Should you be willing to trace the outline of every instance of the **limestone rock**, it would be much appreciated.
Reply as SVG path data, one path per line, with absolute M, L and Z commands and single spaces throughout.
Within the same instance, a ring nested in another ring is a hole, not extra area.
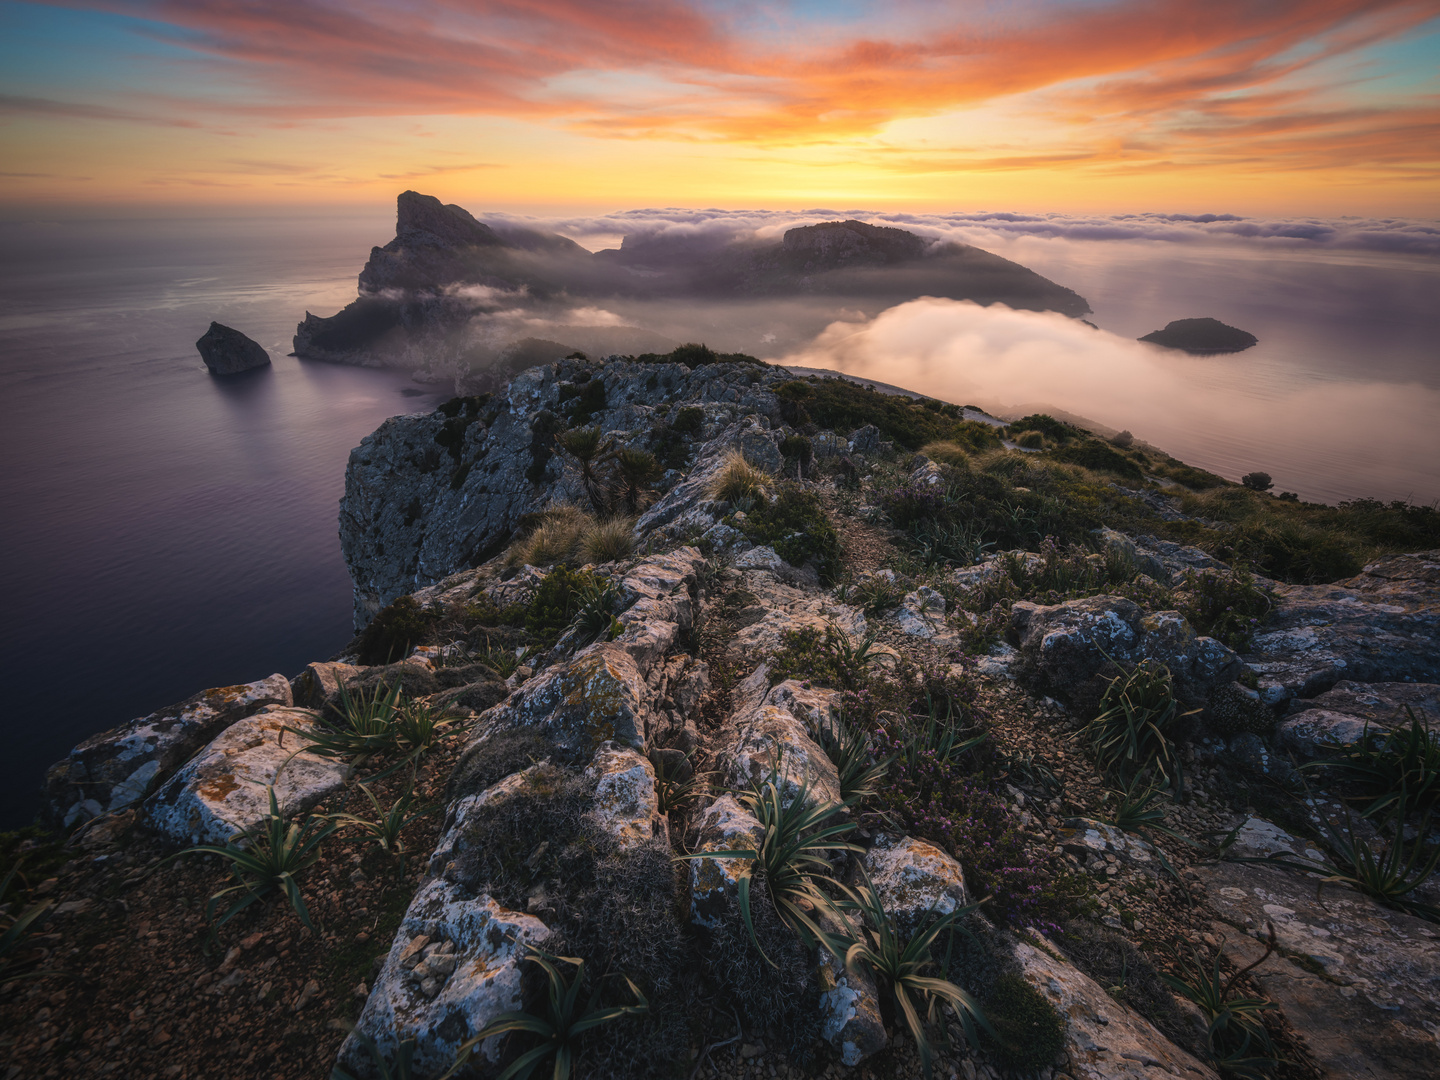
M 224 843 L 235 834 L 257 827 L 270 810 L 266 786 L 273 784 L 282 812 L 288 816 L 302 814 L 342 787 L 351 770 L 344 763 L 302 750 L 306 743 L 303 733 L 316 727 L 317 721 L 312 711 L 269 705 L 263 711 L 230 725 L 143 804 L 144 822 L 171 841 L 194 844 Z
M 1113 661 L 1133 664 L 1147 658 L 1161 662 L 1171 671 L 1177 695 L 1183 701 L 1202 703 L 1214 687 L 1236 680 L 1241 666 L 1233 651 L 1214 639 L 1196 635 L 1183 616 L 1170 610 L 1145 615 L 1135 603 L 1120 597 L 1099 595 L 1047 607 L 1021 600 L 1013 605 L 1009 633 L 1027 660 L 1057 690 L 1081 708 L 1094 706 L 1103 691 L 1106 678 L 1114 673 Z
M 722 755 L 722 770 L 730 786 L 744 788 L 775 776 L 782 801 L 787 804 L 805 790 L 807 804 L 839 803 L 840 797 L 839 774 L 823 750 L 813 739 L 807 725 L 778 702 L 795 699 L 804 689 L 798 684 L 788 680 L 770 691 L 762 705 L 736 715 L 737 738 L 731 748 Z
M 418 1076 L 438 1076 L 452 1065 L 459 1046 L 501 1013 L 522 1008 L 523 954 L 527 946 L 543 947 L 552 935 L 545 925 L 530 915 L 504 909 L 487 895 L 472 896 L 448 881 L 434 878 L 421 887 L 410 904 L 354 1030 L 341 1047 L 338 1060 L 350 1071 L 368 1076 L 370 1054 L 357 1036 L 367 1037 L 392 1061 L 401 1041 L 415 1039 L 414 1065 Z M 479 1061 L 496 1063 L 503 1037 L 495 1036 L 476 1049 Z
M 880 1010 L 878 989 L 872 975 L 862 966 L 856 971 L 847 970 L 840 958 L 820 949 L 817 973 L 822 988 L 818 1004 L 821 1021 L 821 1037 L 839 1054 L 844 1065 L 851 1067 L 884 1049 L 888 1040 Z
M 348 686 L 365 672 L 365 668 L 350 664 L 334 662 L 315 662 L 308 665 L 290 684 L 294 704 L 301 708 L 322 709 L 328 701 L 339 694 L 341 686 Z
M 882 834 L 860 860 L 884 908 L 906 933 L 912 933 L 939 918 L 953 913 L 967 902 L 966 888 L 962 869 L 957 861 L 933 843 L 911 837 Z
M 1100 869 L 1113 858 L 1118 865 L 1143 870 L 1152 875 L 1160 874 L 1161 866 L 1154 846 L 1142 838 L 1105 823 L 1083 818 L 1070 818 L 1057 833 L 1057 840 L 1067 852 L 1081 859 L 1092 870 Z
M 942 595 L 928 586 L 923 586 L 905 596 L 894 617 L 901 630 L 908 635 L 929 639 L 935 637 L 945 624 L 946 601 Z
M 1265 994 L 1276 1001 L 1326 1073 L 1334 1077 L 1376 1076 L 1418 1079 L 1435 1075 L 1436 1031 L 1440 1029 L 1440 940 L 1433 923 L 1386 908 L 1350 889 L 1326 884 L 1317 900 L 1316 876 L 1255 864 L 1218 863 L 1197 866 L 1211 904 L 1229 926 L 1217 928 L 1226 934 L 1225 951 L 1241 967 L 1262 954 L 1260 945 L 1232 927 L 1243 926 L 1262 935 L 1267 921 L 1273 922 L 1282 951 L 1251 974 Z
M 269 705 L 291 705 L 291 684 L 279 673 L 256 682 L 208 689 L 175 705 L 88 738 L 47 771 L 43 811 L 48 821 L 58 827 L 69 827 L 83 820 L 136 804 L 227 727 Z
M 1390 731 L 1410 724 L 1406 707 L 1433 732 L 1440 729 L 1440 685 L 1424 683 L 1385 683 L 1371 684 L 1343 681 L 1312 700 L 1296 699 L 1291 702 L 1292 713 L 1278 725 L 1277 735 L 1282 746 L 1299 757 L 1311 759 L 1326 756 L 1337 749 L 1357 746 L 1367 731 L 1377 741 Z
M 211 374 L 222 376 L 238 374 L 253 369 L 270 365 L 271 360 L 264 348 L 241 332 L 213 321 L 208 330 L 196 343 L 197 349 Z
M 1113 1000 L 1103 988 L 1068 962 L 1058 959 L 1048 950 L 1022 941 L 1016 945 L 1015 954 L 1024 978 L 1066 1019 L 1065 1047 L 1068 1058 L 1067 1073 L 1077 1080 L 1150 1080 L 1165 1074 L 1190 1080 L 1217 1080 L 1215 1072 L 1169 1042 L 1150 1023 Z
M 1356 577 L 1328 585 L 1277 585 L 1277 607 L 1243 660 L 1260 676 L 1261 695 L 1274 706 L 1295 698 L 1314 698 L 1343 681 L 1369 683 L 1440 682 L 1440 551 L 1386 557 L 1365 567 Z
M 702 858 L 689 859 L 691 886 L 690 918 L 696 926 L 713 929 L 721 924 L 738 892 L 739 880 L 750 873 L 750 862 L 737 858 Z M 709 852 L 733 849 L 756 849 L 763 842 L 764 834 L 759 822 L 732 795 L 726 794 L 717 799 L 699 815 L 697 826 L 699 837 L 697 852 Z
M 762 570 L 775 571 L 785 565 L 784 561 L 771 546 L 758 546 L 745 551 L 737 557 L 734 564 L 736 569 L 745 570 Z
M 1232 857 L 1264 858 L 1283 853 L 1320 865 L 1324 862 L 1322 854 L 1308 841 L 1300 840 L 1273 823 L 1258 817 L 1250 816 L 1243 822 L 1226 854 Z
M 668 842 L 668 823 L 665 815 L 660 813 L 654 768 L 649 760 L 629 747 L 620 747 L 609 741 L 601 744 L 585 775 L 597 781 L 592 816 L 603 830 L 615 838 L 621 850 L 628 850 L 658 837 Z
M 569 662 L 557 664 L 528 680 L 504 702 L 482 715 L 483 731 L 520 727 L 535 728 L 557 745 L 576 752 L 589 752 L 607 739 L 638 748 L 645 747 L 650 694 L 646 681 L 630 653 L 620 641 L 590 645 Z
M 756 430 L 768 439 L 764 414 L 777 408 L 773 391 L 750 381 L 756 369 L 748 364 L 716 363 L 691 370 L 681 365 L 648 365 L 615 359 L 601 366 L 570 359 L 525 370 L 478 410 L 390 418 L 351 452 L 340 516 L 341 547 L 355 587 L 354 624 L 358 630 L 392 599 L 445 580 L 507 545 L 523 518 L 555 500 L 587 501 L 579 473 L 552 450 L 567 404 L 560 395 L 581 373 L 604 390 L 605 407 L 592 415 L 591 423 L 637 449 L 658 448 L 656 424 L 647 417 L 671 398 L 715 404 L 731 420 L 698 457 L 706 460 L 642 516 L 637 531 L 644 537 L 659 529 L 702 532 L 716 522 L 708 509 L 708 469 L 718 469 L 723 451 Z

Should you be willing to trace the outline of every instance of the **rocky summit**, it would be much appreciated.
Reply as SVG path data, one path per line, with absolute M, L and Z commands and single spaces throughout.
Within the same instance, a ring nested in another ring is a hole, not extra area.
M 1435 509 L 1363 500 L 1331 508 L 1268 495 L 1044 415 L 1010 420 L 687 346 L 654 358 L 562 359 L 523 371 L 501 388 L 388 421 L 351 453 L 341 514 L 341 542 L 355 582 L 355 639 L 297 674 L 210 689 L 85 741 L 47 774 L 47 832 L 10 842 L 0 993 L 10 1077 L 496 1077 L 531 1063 L 585 1077 L 1281 1078 L 1434 1077 L 1440 1056 L 1440 841 L 1429 814 L 1440 797 L 1440 526 Z M 484 225 L 423 204 L 403 243 L 490 242 Z

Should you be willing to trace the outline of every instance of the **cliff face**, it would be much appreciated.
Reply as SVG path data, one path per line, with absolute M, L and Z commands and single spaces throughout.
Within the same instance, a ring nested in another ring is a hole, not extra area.
M 691 369 L 683 364 L 646 364 L 614 360 L 604 364 L 564 361 L 524 371 L 495 396 L 456 413 L 391 418 L 352 452 L 346 471 L 346 489 L 340 512 L 340 543 L 354 583 L 356 629 L 360 628 L 389 601 L 489 557 L 508 540 L 523 518 L 554 501 L 586 501 L 577 469 L 553 451 L 554 434 L 585 410 L 584 423 L 613 434 L 620 446 L 671 453 L 698 443 L 738 417 L 749 414 L 779 418 L 779 403 L 768 387 L 784 375 L 752 363 L 719 363 Z M 674 430 L 681 408 L 699 409 L 703 417 L 692 429 Z

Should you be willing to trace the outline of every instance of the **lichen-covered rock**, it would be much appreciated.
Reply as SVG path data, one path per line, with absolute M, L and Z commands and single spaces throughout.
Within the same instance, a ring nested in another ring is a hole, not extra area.
M 631 748 L 605 741 L 600 747 L 584 774 L 596 782 L 592 817 L 602 830 L 615 838 L 621 851 L 633 848 L 659 837 L 668 843 L 668 821 L 660 811 L 654 767 L 648 759 Z
M 1266 858 L 1278 854 L 1287 854 L 1319 865 L 1324 863 L 1324 858 L 1311 842 L 1299 839 L 1273 823 L 1261 818 L 1250 816 L 1242 823 L 1227 851 L 1227 856 L 1245 858 Z
M 784 561 L 776 552 L 773 547 L 763 545 L 750 548 L 737 556 L 734 563 L 735 569 L 746 570 L 764 570 L 773 571 L 778 570 L 785 565 Z
M 641 671 L 647 673 L 671 651 L 678 636 L 690 630 L 694 618 L 696 571 L 704 562 L 704 556 L 694 547 L 682 547 L 672 552 L 648 558 L 626 573 L 620 581 L 620 590 L 627 607 L 617 618 L 626 629 L 615 641 L 630 653 Z
M 534 728 L 554 743 L 576 753 L 591 753 L 607 740 L 643 749 L 646 742 L 650 692 L 645 679 L 628 649 L 620 641 L 595 644 L 581 651 L 573 660 L 555 665 L 527 681 L 504 702 L 481 715 L 480 728 L 482 734 L 505 728 L 524 727 Z
M 945 626 L 946 601 L 942 595 L 928 586 L 922 586 L 905 596 L 900 607 L 896 611 L 894 617 L 902 632 L 910 635 L 928 639 L 936 636 Z
M 962 869 L 957 861 L 933 843 L 911 837 L 881 834 L 860 860 L 884 908 L 906 933 L 912 933 L 939 918 L 953 913 L 966 903 L 966 888 Z
M 785 690 L 771 689 L 761 706 L 736 714 L 736 740 L 722 756 L 722 771 L 731 787 L 743 788 L 775 778 L 782 801 L 787 805 L 804 790 L 807 804 L 818 805 L 840 802 L 839 776 L 834 765 L 813 738 L 807 725 L 778 702 L 795 699 L 802 686 L 782 684 Z
M 369 1075 L 370 1055 L 359 1036 L 372 1040 L 383 1056 L 393 1061 L 400 1043 L 413 1038 L 416 1076 L 438 1076 L 450 1067 L 460 1046 L 501 1013 L 522 1008 L 523 957 L 526 947 L 543 947 L 552 935 L 535 917 L 503 908 L 487 895 L 472 896 L 453 883 L 437 878 L 425 883 L 412 900 L 354 1029 L 341 1048 L 338 1061 L 354 1074 Z M 503 1037 L 495 1036 L 477 1047 L 478 1060 L 495 1064 Z
M 1212 638 L 1197 635 L 1179 612 L 1164 611 L 1147 614 L 1131 601 L 1122 597 L 1099 595 L 1047 607 L 1023 600 L 1012 605 L 1010 635 L 1025 657 L 1052 687 L 1082 708 L 1095 705 L 1103 691 L 1106 679 L 1115 673 L 1115 663 L 1132 664 L 1148 658 L 1164 664 L 1171 673 L 1178 699 L 1200 705 L 1214 688 L 1235 680 L 1242 666 L 1232 650 Z
M 1098 983 L 1039 944 L 1019 942 L 1014 949 L 1024 977 L 1064 1019 L 1068 1074 L 1078 1080 L 1150 1080 L 1165 1074 L 1190 1080 L 1217 1080 L 1215 1072 L 1168 1041 L 1149 1022 L 1114 1001 Z
M 769 430 L 769 421 L 765 415 L 749 415 L 736 411 L 737 420 L 706 441 L 696 452 L 694 469 L 639 517 L 636 526 L 637 535 L 679 536 L 685 533 L 705 532 L 718 522 L 720 507 L 710 499 L 710 491 L 724 464 L 727 451 L 739 450 L 748 443 L 754 447 L 762 441 L 768 443 L 778 458 Z M 779 410 L 774 395 L 767 391 L 766 413 Z
M 746 657 L 766 657 L 780 649 L 789 630 L 823 635 L 832 625 L 856 641 L 863 639 L 868 629 L 865 617 L 859 609 L 781 582 L 770 573 L 752 570 L 746 573 L 745 586 L 758 597 L 761 617 L 739 629 L 730 643 L 732 651 Z
M 1211 904 L 1228 925 L 1216 927 L 1225 937 L 1225 953 L 1239 967 L 1261 957 L 1262 946 L 1232 927 L 1241 926 L 1263 935 L 1267 921 L 1273 923 L 1281 950 L 1251 974 L 1265 995 L 1274 1000 L 1329 1077 L 1370 1076 L 1419 1080 L 1435 1076 L 1436 1032 L 1440 1030 L 1440 937 L 1427 921 L 1385 907 L 1348 888 L 1327 884 L 1317 897 L 1317 877 L 1256 864 L 1220 863 L 1197 866 Z
M 819 1006 L 821 1037 L 839 1054 L 844 1065 L 851 1067 L 884 1049 L 888 1040 L 879 1005 L 878 989 L 872 976 L 863 966 L 854 971 L 846 969 L 842 959 L 822 949 L 818 954 L 817 974 L 821 988 Z
M 367 669 L 359 666 L 336 662 L 315 662 L 308 665 L 290 684 L 294 705 L 305 708 L 320 709 L 333 697 L 337 696 L 342 686 L 348 687 L 353 681 L 363 675 Z
M 306 751 L 304 733 L 313 730 L 318 723 L 312 711 L 269 705 L 261 712 L 232 724 L 164 784 L 143 805 L 144 822 L 171 841 L 183 843 L 225 843 L 231 836 L 258 826 L 269 811 L 267 785 L 273 785 L 282 813 L 288 816 L 302 814 L 342 787 L 351 772 L 345 763 Z
M 1440 551 L 1388 556 L 1369 565 L 1356 577 L 1328 585 L 1276 585 L 1276 607 L 1244 659 L 1259 675 L 1262 698 L 1274 706 L 1295 698 L 1314 698 L 1343 681 L 1369 683 L 1440 682 Z
M 279 673 L 254 682 L 205 690 L 175 705 L 88 738 L 47 771 L 43 811 L 49 823 L 66 829 L 76 823 L 136 804 L 226 728 L 269 705 L 291 705 L 291 684 Z
M 701 858 L 690 859 L 691 898 L 690 917 L 695 926 L 711 929 L 718 927 L 732 908 L 733 898 L 737 895 L 740 880 L 751 873 L 751 861 L 739 858 Z M 765 837 L 761 825 L 732 795 L 726 794 L 712 802 L 698 818 L 697 826 L 699 841 L 696 851 L 701 853 L 737 849 L 757 850 Z
M 1377 740 L 1398 727 L 1408 726 L 1411 713 L 1432 732 L 1440 731 L 1440 685 L 1421 683 L 1386 683 L 1372 684 L 1343 681 L 1314 699 L 1294 699 L 1291 704 L 1292 713 L 1278 724 L 1277 735 L 1283 747 L 1301 758 L 1317 758 L 1360 743 L 1367 730 Z

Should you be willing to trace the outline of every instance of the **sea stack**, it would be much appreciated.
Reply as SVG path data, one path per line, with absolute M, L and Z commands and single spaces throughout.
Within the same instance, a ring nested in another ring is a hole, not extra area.
M 1258 339 L 1252 334 L 1208 317 L 1176 320 L 1168 323 L 1164 329 L 1143 336 L 1139 340 L 1198 355 L 1206 355 L 1238 352 L 1258 344 Z
M 213 375 L 222 376 L 233 375 L 268 365 L 272 362 L 267 352 L 256 342 L 241 332 L 213 321 L 206 333 L 195 344 L 206 366 Z

